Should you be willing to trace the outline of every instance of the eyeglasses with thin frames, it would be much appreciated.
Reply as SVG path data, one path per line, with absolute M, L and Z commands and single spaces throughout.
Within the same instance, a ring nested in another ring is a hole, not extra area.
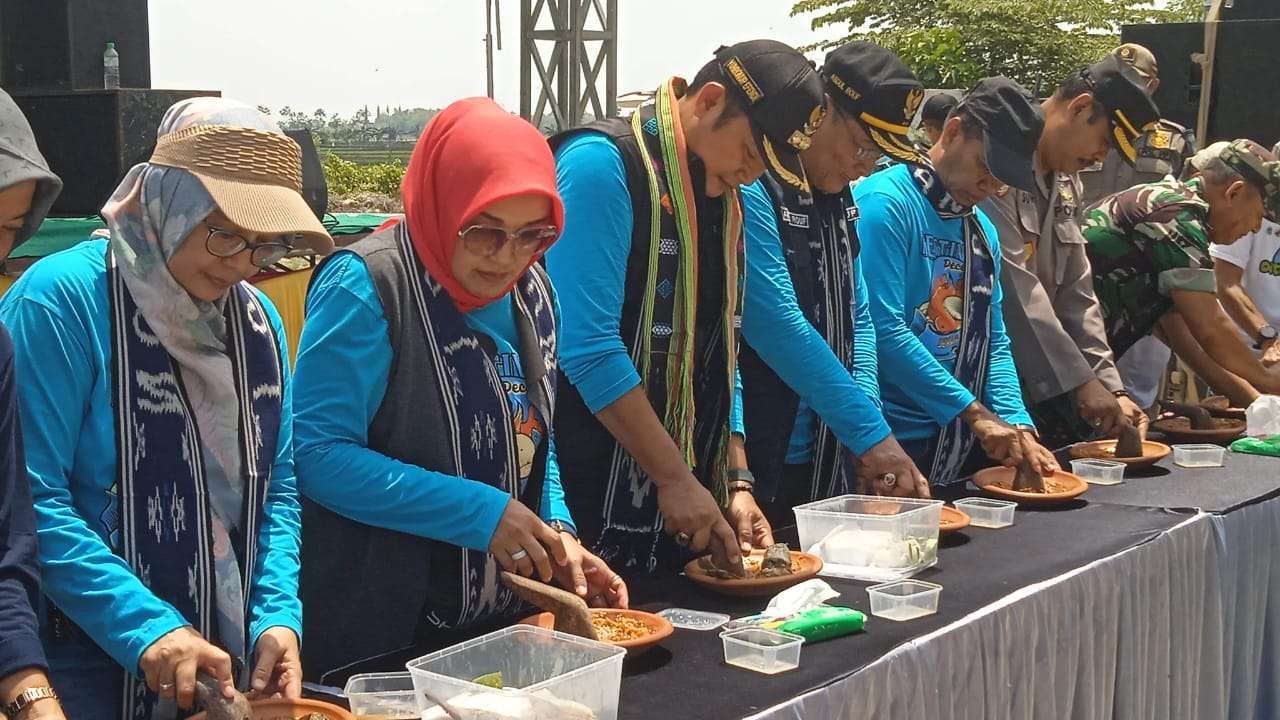
M 242 235 L 210 225 L 206 241 L 206 249 L 210 254 L 220 258 L 231 258 L 249 249 L 251 255 L 251 263 L 260 269 L 269 269 L 277 262 L 285 257 L 295 249 L 292 245 L 282 242 L 264 242 L 251 245 Z

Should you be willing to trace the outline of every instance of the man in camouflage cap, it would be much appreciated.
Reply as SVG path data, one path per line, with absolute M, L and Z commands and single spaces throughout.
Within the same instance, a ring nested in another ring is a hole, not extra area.
M 1209 244 L 1213 242 L 1226 245 L 1259 228 L 1264 217 L 1280 217 L 1280 164 L 1272 153 L 1250 140 L 1235 140 L 1201 165 L 1197 176 L 1185 182 L 1170 180 L 1138 186 L 1112 196 L 1088 214 L 1084 226 L 1095 287 L 1112 350 L 1121 355 L 1142 338 L 1158 331 L 1190 366 L 1211 384 L 1233 373 L 1261 393 L 1280 394 L 1280 367 L 1267 370 L 1244 343 L 1218 301 Z
M 1084 207 L 1090 207 L 1107 196 L 1142 183 L 1156 182 L 1167 176 L 1180 177 L 1187 160 L 1196 152 L 1194 131 L 1168 120 L 1162 119 L 1135 142 L 1136 160 L 1131 163 L 1126 161 L 1118 151 L 1113 151 L 1100 163 L 1080 174 L 1084 189 L 1082 200 Z M 1112 55 L 1132 67 L 1141 77 L 1149 94 L 1154 95 L 1160 84 L 1157 61 L 1152 52 L 1142 45 L 1126 43 L 1112 51 Z

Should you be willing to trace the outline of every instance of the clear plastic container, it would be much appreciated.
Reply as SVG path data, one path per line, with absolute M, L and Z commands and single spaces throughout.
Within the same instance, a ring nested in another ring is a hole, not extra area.
M 363 674 L 351 676 L 346 684 L 344 694 L 354 715 L 361 716 L 372 716 L 382 720 L 416 720 L 421 717 L 421 710 L 417 701 L 411 674 L 407 672 L 397 673 Z
M 1208 444 L 1172 445 L 1175 464 L 1182 467 L 1196 468 L 1205 467 L 1223 467 L 1226 450 L 1224 447 Z
M 824 562 L 822 575 L 878 582 L 905 578 L 936 564 L 942 501 L 857 495 L 846 495 L 794 507 L 801 548 L 819 556 Z
M 598 720 L 617 720 L 622 665 L 626 649 L 537 627 L 516 625 L 417 659 L 407 663 L 421 711 L 436 707 L 425 695 L 448 702 L 461 695 L 504 692 L 472 682 L 477 678 L 501 672 L 503 687 L 528 693 L 544 690 L 558 700 L 576 702 L 588 708 Z
M 940 593 L 942 589 L 942 585 L 916 580 L 904 580 L 872 586 L 866 589 L 869 595 L 872 615 L 893 621 L 905 621 L 933 614 L 937 611 Z
M 684 629 L 700 631 L 709 631 L 720 627 L 730 620 L 730 615 L 679 608 L 668 608 L 657 613 L 657 615 L 669 621 L 673 627 Z
M 1105 460 L 1093 459 L 1077 459 L 1071 461 L 1072 473 L 1089 483 L 1100 485 L 1115 485 L 1123 482 L 1126 465 L 1123 463 Z
M 725 660 L 727 664 L 765 674 L 776 674 L 798 668 L 803 637 L 789 633 L 761 628 L 746 627 L 722 632 L 720 636 L 723 642 Z
M 1017 502 L 976 497 L 960 499 L 953 502 L 954 506 L 970 516 L 970 526 L 988 528 L 1002 528 L 1013 524 Z

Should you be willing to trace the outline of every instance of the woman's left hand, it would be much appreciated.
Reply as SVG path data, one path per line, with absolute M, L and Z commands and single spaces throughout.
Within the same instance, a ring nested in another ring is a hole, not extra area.
M 297 699 L 301 697 L 302 672 L 298 637 L 293 630 L 281 625 L 266 630 L 260 635 L 255 648 L 255 665 L 251 680 L 250 699 L 274 697 Z
M 591 606 L 626 609 L 629 605 L 629 594 L 625 581 L 610 568 L 607 563 L 586 549 L 569 533 L 561 533 L 568 559 L 565 565 L 553 565 L 553 573 L 558 584 L 581 597 Z

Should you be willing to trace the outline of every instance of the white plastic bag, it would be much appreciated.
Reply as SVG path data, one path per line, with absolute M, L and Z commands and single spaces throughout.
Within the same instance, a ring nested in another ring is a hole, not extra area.
M 1270 395 L 1261 395 L 1250 405 L 1246 412 L 1247 426 L 1247 435 L 1254 437 L 1265 437 L 1275 435 L 1280 435 L 1280 396 Z

